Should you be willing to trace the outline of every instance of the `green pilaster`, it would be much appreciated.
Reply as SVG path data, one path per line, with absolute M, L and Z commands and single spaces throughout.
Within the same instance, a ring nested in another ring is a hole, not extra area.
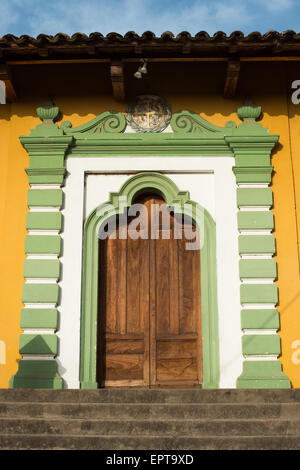
M 233 150 L 235 158 L 235 165 L 233 169 L 238 186 L 237 193 L 237 206 L 239 210 L 237 216 L 238 228 L 241 233 L 239 237 L 239 253 L 241 258 L 245 255 L 251 255 L 255 259 L 239 259 L 240 278 L 245 281 L 255 279 L 255 283 L 242 283 L 240 289 L 240 299 L 242 306 L 248 306 L 241 311 L 241 328 L 246 331 L 242 338 L 242 351 L 244 356 L 258 358 L 262 356 L 279 356 L 281 352 L 280 337 L 276 333 L 270 334 L 250 334 L 249 329 L 264 332 L 269 329 L 277 330 L 280 324 L 277 309 L 263 308 L 263 304 L 278 304 L 278 287 L 273 283 L 259 283 L 260 279 L 275 279 L 277 274 L 275 259 L 261 259 L 262 255 L 272 256 L 276 253 L 275 237 L 271 234 L 266 234 L 266 231 L 272 231 L 274 227 L 273 213 L 269 211 L 255 210 L 264 207 L 272 207 L 272 189 L 267 187 L 251 187 L 251 185 L 269 185 L 271 181 L 273 168 L 270 163 L 271 152 L 278 139 L 278 135 L 271 135 L 256 121 L 261 113 L 260 107 L 249 104 L 238 108 L 238 115 L 242 121 L 235 134 L 226 137 L 227 142 Z M 283 388 L 291 386 L 289 380 L 282 372 L 280 360 L 256 360 L 250 361 L 246 359 L 243 365 L 243 371 L 237 382 L 237 388 Z M 243 207 L 253 207 L 253 211 L 242 211 Z M 262 304 L 260 309 L 250 308 L 255 304 Z
M 29 166 L 26 170 L 30 184 L 39 184 L 38 190 L 33 187 L 28 191 L 27 206 L 32 207 L 41 207 L 40 212 L 31 211 L 27 213 L 26 228 L 30 230 L 39 230 L 39 235 L 31 234 L 27 235 L 25 241 L 25 251 L 27 255 L 34 255 L 41 258 L 26 259 L 24 263 L 24 277 L 28 279 L 50 279 L 47 283 L 26 282 L 23 286 L 22 301 L 26 304 L 35 304 L 37 308 L 23 308 L 21 316 L 21 328 L 25 331 L 20 337 L 20 354 L 32 355 L 32 360 L 20 360 L 18 371 L 10 380 L 10 387 L 39 388 L 63 388 L 63 381 L 57 371 L 56 357 L 58 350 L 58 339 L 55 332 L 59 324 L 57 308 L 43 308 L 43 304 L 49 304 L 58 305 L 60 298 L 59 286 L 55 281 L 59 280 L 60 274 L 60 259 L 46 259 L 41 255 L 55 255 L 59 258 L 61 251 L 61 236 L 56 234 L 51 235 L 41 232 L 54 230 L 59 233 L 62 227 L 62 215 L 59 211 L 63 206 L 63 191 L 59 188 L 45 185 L 63 185 L 65 171 L 64 158 L 73 140 L 73 136 L 65 136 L 63 132 L 54 122 L 58 117 L 59 109 L 49 102 L 42 108 L 38 108 L 37 112 L 42 122 L 26 136 L 20 137 L 21 142 L 29 154 Z M 27 329 L 48 329 L 47 334 L 26 333 Z M 47 356 L 44 360 L 34 360 L 34 356 Z M 46 211 L 50 207 L 56 207 L 56 212 Z

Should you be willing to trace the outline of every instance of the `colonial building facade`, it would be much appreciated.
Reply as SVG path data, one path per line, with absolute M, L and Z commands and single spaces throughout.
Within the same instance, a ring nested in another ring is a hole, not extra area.
M 1 190 L 2 240 L 0 359 L 0 387 L 20 388 L 178 387 L 183 388 L 299 388 L 300 346 L 299 301 L 299 186 L 297 80 L 300 76 L 298 36 L 273 32 L 268 35 L 198 35 L 193 38 L 185 32 L 175 38 L 167 32 L 160 39 L 152 35 L 82 35 L 29 38 L 6 36 L 0 40 L 3 59 L 0 77 L 6 85 L 7 104 L 0 105 Z

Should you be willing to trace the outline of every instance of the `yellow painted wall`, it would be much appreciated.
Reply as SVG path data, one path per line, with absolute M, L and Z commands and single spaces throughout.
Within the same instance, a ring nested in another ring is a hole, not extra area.
M 224 125 L 229 120 L 239 121 L 236 115 L 236 110 L 246 97 L 251 97 L 254 103 L 261 105 L 263 110 L 262 123 L 272 134 L 280 134 L 280 143 L 273 155 L 274 174 L 272 187 L 274 195 L 275 234 L 277 249 L 279 300 L 278 308 L 280 315 L 283 371 L 290 377 L 293 387 L 300 387 L 300 281 L 299 276 L 300 180 L 300 107 L 291 103 L 290 82 L 300 78 L 300 65 L 271 63 L 243 63 L 236 99 L 226 101 L 222 96 L 225 72 L 225 63 L 201 63 L 180 65 L 176 63 L 166 64 L 150 64 L 149 73 L 141 82 L 132 78 L 137 64 L 127 64 L 125 74 L 127 102 L 122 104 L 113 100 L 107 66 L 91 65 L 85 67 L 76 65 L 62 66 L 20 66 L 15 68 L 14 72 L 19 98 L 13 105 L 0 105 L 0 157 L 1 161 L 0 208 L 1 225 L 0 232 L 1 285 L 0 298 L 0 388 L 7 388 L 9 378 L 17 371 L 19 337 L 20 333 L 21 293 L 24 280 L 23 276 L 26 206 L 28 183 L 24 169 L 28 166 L 28 156 L 19 141 L 19 135 L 26 135 L 39 121 L 36 115 L 36 107 L 42 105 L 50 94 L 63 113 L 63 120 L 70 120 L 74 126 L 85 123 L 102 112 L 113 109 L 125 112 L 128 101 L 137 95 L 145 93 L 158 94 L 166 99 L 174 112 L 183 109 L 188 109 L 199 113 L 213 124 Z

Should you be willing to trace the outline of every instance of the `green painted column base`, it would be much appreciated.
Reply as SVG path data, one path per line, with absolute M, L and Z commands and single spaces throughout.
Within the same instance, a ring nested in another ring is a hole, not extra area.
M 80 384 L 80 388 L 83 389 L 96 389 L 98 388 L 98 384 L 97 382 L 89 381 L 81 381 Z
M 64 388 L 63 379 L 58 375 L 56 361 L 52 360 L 21 360 L 19 363 L 19 368 L 16 374 L 12 376 L 9 382 L 9 388 L 36 388 L 59 389 Z
M 237 388 L 245 388 L 249 389 L 262 388 L 267 388 L 271 389 L 276 388 L 291 388 L 290 380 L 282 371 L 282 367 L 280 361 L 245 361 L 243 364 L 243 371 L 241 375 L 237 380 Z

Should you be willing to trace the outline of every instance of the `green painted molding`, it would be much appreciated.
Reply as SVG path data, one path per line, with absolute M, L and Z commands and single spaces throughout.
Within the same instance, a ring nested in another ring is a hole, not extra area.
M 290 381 L 288 377 L 282 372 L 282 366 L 279 360 L 272 361 L 268 360 L 269 361 L 244 361 L 243 366 L 243 371 L 241 375 L 237 381 L 237 388 L 253 389 L 260 388 L 267 388 L 271 389 L 284 388 L 290 388 Z
M 68 153 L 68 157 L 78 157 L 125 156 L 140 156 L 138 157 L 153 156 L 159 158 L 163 156 L 207 156 L 220 157 L 229 156 L 233 157 L 233 153 L 222 136 L 199 134 L 201 135 L 192 134 L 188 138 L 189 134 L 184 135 L 169 133 L 143 133 L 111 134 L 99 134 L 96 139 L 93 135 L 85 137 L 76 135 L 76 141 Z
M 278 288 L 276 284 L 241 284 L 240 289 L 240 296 L 242 304 L 249 303 L 266 303 L 277 304 L 278 300 Z
M 57 371 L 57 364 L 55 360 L 20 360 L 18 366 L 18 370 L 16 374 L 12 376 L 9 382 L 9 388 L 37 388 L 63 389 L 63 381 Z
M 271 235 L 241 235 L 238 237 L 239 247 L 239 254 L 274 254 L 276 251 L 275 244 L 275 240 L 274 236 L 270 234 Z
M 239 247 L 239 254 L 273 254 L 276 252 L 275 243 L 275 237 L 271 234 L 269 235 L 241 235 L 238 237 Z
M 28 334 L 24 333 L 20 335 L 20 339 L 19 348 L 20 354 L 37 354 L 56 355 L 58 351 L 58 337 L 54 334 Z
M 28 206 L 45 206 L 45 207 L 49 206 L 62 207 L 63 201 L 63 194 L 61 189 L 28 189 L 28 197 L 27 202 Z
M 25 242 L 25 254 L 55 254 L 59 255 L 61 251 L 61 243 L 62 243 L 60 235 L 26 235 Z
M 225 136 L 226 141 L 232 149 L 235 155 L 236 166 L 247 167 L 270 167 L 270 160 L 271 152 L 278 140 L 279 136 L 277 135 L 253 136 L 241 136 L 234 135 L 230 136 Z
M 241 279 L 246 278 L 244 279 L 251 278 L 271 278 L 275 279 L 277 276 L 277 268 L 275 259 L 240 259 L 239 264 L 239 271 Z
M 239 211 L 238 214 L 238 230 L 256 230 L 263 229 L 267 230 L 268 229 L 272 230 L 274 227 L 274 214 L 270 211 Z
M 25 170 L 28 176 L 29 184 L 63 184 L 66 171 L 65 166 L 60 168 L 26 168 Z
M 26 228 L 30 230 L 61 230 L 62 226 L 62 216 L 61 212 L 27 212 L 26 217 Z
M 29 154 L 30 157 L 35 158 L 40 158 L 43 164 L 39 167 L 34 165 L 34 167 L 30 166 L 30 170 L 32 168 L 46 169 L 50 168 L 54 169 L 63 168 L 63 164 L 56 166 L 48 166 L 49 161 L 55 157 L 64 157 L 66 152 L 72 144 L 74 140 L 72 136 L 58 135 L 60 136 L 20 136 L 20 141 Z
M 48 284 L 26 283 L 23 285 L 22 298 L 22 303 L 51 303 L 58 304 L 59 296 L 59 288 L 58 284 L 54 283 Z
M 272 178 L 273 166 L 269 166 L 261 166 L 257 167 L 253 166 L 239 166 L 233 167 L 233 171 L 236 177 L 236 183 L 270 183 Z
M 260 335 L 254 334 L 245 334 L 242 338 L 242 351 L 244 355 L 279 355 L 281 351 L 280 342 L 280 338 L 278 334 L 264 334 L 266 335 L 258 334 Z
M 237 188 L 237 203 L 238 207 L 247 206 L 273 206 L 273 196 L 271 188 Z
M 26 169 L 30 184 L 63 184 L 66 171 L 64 164 L 66 154 L 73 142 L 73 136 L 57 135 L 51 137 L 41 136 L 21 136 L 20 140 L 23 146 L 29 155 L 29 168 Z
M 52 260 L 46 260 L 24 259 L 24 278 L 53 278 L 60 279 L 60 262 L 58 259 Z
M 259 171 L 265 171 L 266 167 L 270 168 L 270 158 L 271 148 L 268 154 L 263 152 L 259 153 L 257 148 L 252 148 L 252 149 L 247 146 L 247 150 L 237 152 L 234 148 L 235 160 L 236 168 L 240 167 L 243 168 L 246 166 L 247 168 L 252 167 Z M 236 170 L 236 175 L 238 172 Z
M 278 310 L 274 309 L 246 309 L 241 311 L 241 325 L 242 329 L 263 329 L 279 329 L 280 325 L 279 320 L 279 315 Z
M 20 325 L 22 329 L 27 328 L 38 328 L 57 329 L 58 325 L 58 313 L 57 309 L 31 308 L 23 308 L 21 312 L 21 323 Z
M 112 214 L 119 214 L 129 207 L 136 196 L 142 192 L 158 191 L 170 207 L 174 208 L 174 213 L 186 213 L 191 216 L 197 225 L 199 221 L 197 217 L 200 213 L 202 227 L 198 226 L 200 230 L 200 239 L 204 241 L 200 253 L 202 267 L 201 272 L 202 331 L 203 345 L 203 388 L 218 388 L 219 378 L 218 322 L 217 301 L 216 256 L 215 224 L 209 213 L 190 200 L 188 192 L 179 190 L 171 179 L 160 173 L 147 172 L 135 175 L 127 180 L 118 193 L 111 193 L 108 202 L 98 207 L 87 217 L 84 229 L 83 252 L 81 338 L 80 365 L 80 380 L 82 388 L 97 388 L 96 373 L 97 328 L 98 302 L 97 296 L 98 286 L 98 239 L 97 234 L 100 227 Z M 118 204 L 123 201 L 123 206 Z

